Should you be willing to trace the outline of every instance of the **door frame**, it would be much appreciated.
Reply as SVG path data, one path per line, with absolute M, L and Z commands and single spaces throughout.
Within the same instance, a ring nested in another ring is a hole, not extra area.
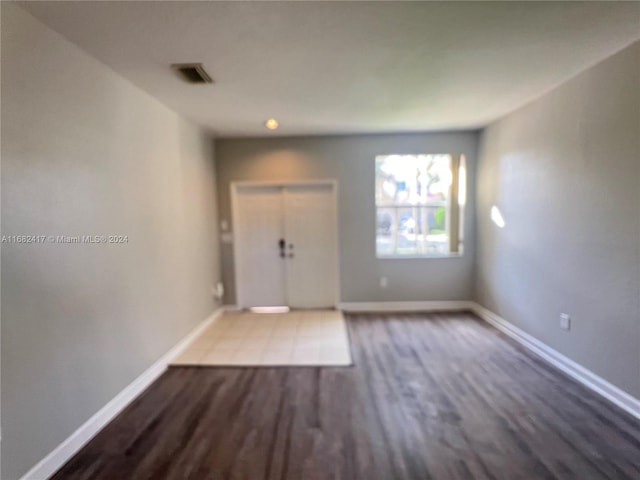
M 340 261 L 339 238 L 338 199 L 338 182 L 334 179 L 317 179 L 315 180 L 293 180 L 271 181 L 234 181 L 230 183 L 231 215 L 231 229 L 233 237 L 233 263 L 234 279 L 236 298 L 236 306 L 239 310 L 244 308 L 242 289 L 239 279 L 238 270 L 239 260 L 242 256 L 236 235 L 236 226 L 239 224 L 238 219 L 240 214 L 238 206 L 238 197 L 242 188 L 277 187 L 283 188 L 292 187 L 301 187 L 326 186 L 331 187 L 333 203 L 335 226 L 334 230 L 335 234 L 333 239 L 335 251 L 334 268 L 334 283 L 335 287 L 334 298 L 334 308 L 338 308 L 340 301 Z

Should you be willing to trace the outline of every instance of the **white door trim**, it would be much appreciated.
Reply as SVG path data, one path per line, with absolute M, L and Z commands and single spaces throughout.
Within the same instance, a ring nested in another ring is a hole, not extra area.
M 234 278 L 236 297 L 236 305 L 240 310 L 245 306 L 242 294 L 242 288 L 239 281 L 238 268 L 241 262 L 238 261 L 242 256 L 235 233 L 239 217 L 238 198 L 240 188 L 280 187 L 284 188 L 289 187 L 322 186 L 327 186 L 331 187 L 335 212 L 335 238 L 333 239 L 336 253 L 335 257 L 334 278 L 335 291 L 334 298 L 334 307 L 337 308 L 340 302 L 340 261 L 339 238 L 338 197 L 338 184 L 336 179 L 314 179 L 312 180 L 293 180 L 271 181 L 235 181 L 230 183 L 231 215 L 231 231 L 233 232 Z

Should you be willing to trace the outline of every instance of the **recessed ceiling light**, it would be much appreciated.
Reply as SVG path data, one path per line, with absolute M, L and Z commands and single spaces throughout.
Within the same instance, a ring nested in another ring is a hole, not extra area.
M 267 129 L 273 130 L 277 129 L 279 125 L 278 121 L 274 118 L 269 118 L 264 124 Z

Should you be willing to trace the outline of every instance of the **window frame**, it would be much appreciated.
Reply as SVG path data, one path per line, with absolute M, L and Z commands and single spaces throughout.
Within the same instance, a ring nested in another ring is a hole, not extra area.
M 466 160 L 464 154 L 452 153 L 390 153 L 376 155 L 374 161 L 374 197 L 375 253 L 376 259 L 386 260 L 385 259 L 401 260 L 461 258 L 464 254 L 464 222 L 464 211 L 466 200 Z M 451 182 L 448 200 L 436 201 L 418 204 L 397 203 L 393 204 L 378 204 L 377 185 L 378 180 L 377 169 L 377 163 L 380 158 L 392 156 L 405 157 L 433 156 L 446 155 L 450 157 Z M 378 211 L 385 209 L 395 209 L 394 221 L 397 226 L 397 211 L 401 209 L 424 209 L 435 207 L 444 206 L 446 218 L 445 223 L 447 234 L 448 252 L 444 254 L 422 253 L 378 253 Z M 455 245 L 456 250 L 452 250 L 452 245 Z

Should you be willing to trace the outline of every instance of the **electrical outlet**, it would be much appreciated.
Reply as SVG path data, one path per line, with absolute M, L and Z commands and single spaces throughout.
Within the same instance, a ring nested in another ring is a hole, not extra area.
M 566 331 L 569 331 L 571 326 L 571 318 L 568 314 L 564 313 L 560 313 L 560 328 Z
M 382 288 L 386 288 L 388 285 L 388 278 L 384 276 L 382 277 L 380 277 L 380 287 Z

